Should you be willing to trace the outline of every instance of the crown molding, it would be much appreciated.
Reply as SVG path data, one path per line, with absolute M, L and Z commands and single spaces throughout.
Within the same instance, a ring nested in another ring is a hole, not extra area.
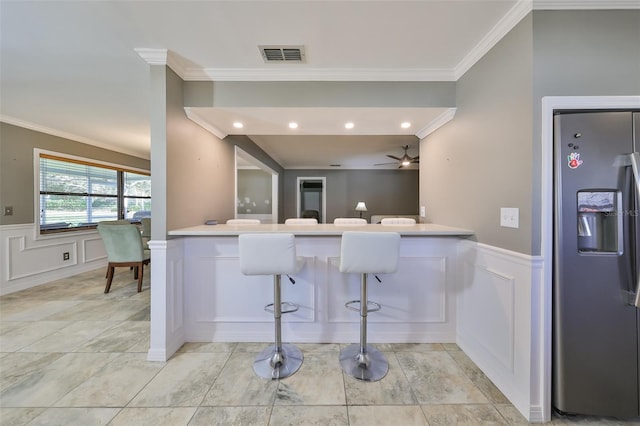
M 533 10 L 585 10 L 608 9 L 640 9 L 640 2 L 637 0 L 533 0 Z
M 532 10 L 532 4 L 531 0 L 519 0 L 498 22 L 461 61 L 455 68 L 453 72 L 456 81 L 461 77 L 477 62 L 489 51 Z
M 128 148 L 98 141 L 66 132 L 43 126 L 4 115 L 0 115 L 0 122 L 31 130 L 72 141 L 94 146 L 100 148 L 125 154 L 149 160 L 151 155 L 148 152 L 145 156 L 143 153 L 129 149 Z
M 186 68 L 184 74 L 184 80 L 201 81 L 205 80 L 220 81 L 456 81 L 453 71 L 446 69 L 365 69 L 333 68 L 302 68 L 292 64 L 290 68 L 251 69 L 241 68 L 209 68 L 205 69 L 193 68 Z
M 227 136 L 227 133 L 220 130 L 213 126 L 204 119 L 198 114 L 190 107 L 184 107 L 185 113 L 189 119 L 217 137 L 222 140 Z
M 437 117 L 433 120 L 425 127 L 417 131 L 415 135 L 421 140 L 423 139 L 454 118 L 457 108 L 448 108 Z
M 184 80 L 186 73 L 186 68 L 177 56 L 167 49 L 136 48 L 133 50 L 146 62 L 150 65 L 162 65 L 167 66 L 170 68 Z
M 136 48 L 133 50 L 146 62 L 150 65 L 167 65 L 168 61 L 168 49 Z

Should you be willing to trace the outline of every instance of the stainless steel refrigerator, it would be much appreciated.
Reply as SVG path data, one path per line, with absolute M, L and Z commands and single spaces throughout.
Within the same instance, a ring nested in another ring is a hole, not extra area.
M 600 112 L 566 111 L 554 116 L 554 169 L 555 191 L 553 301 L 553 406 L 558 412 L 627 418 L 640 416 L 640 351 L 640 303 L 638 291 L 640 276 L 640 231 L 638 174 L 640 142 L 640 111 L 604 111 Z

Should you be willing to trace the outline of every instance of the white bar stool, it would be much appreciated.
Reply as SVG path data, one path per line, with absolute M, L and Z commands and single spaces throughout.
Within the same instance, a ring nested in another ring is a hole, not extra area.
M 367 220 L 362 218 L 336 218 L 333 223 L 337 226 L 358 226 L 367 225 Z
M 299 271 L 303 264 L 303 259 L 296 256 L 295 238 L 293 234 L 287 233 L 262 233 L 260 234 L 239 234 L 239 253 L 241 272 L 245 275 L 274 275 L 274 296 L 273 303 L 265 306 L 265 310 L 274 314 L 275 324 L 275 345 L 267 347 L 256 357 L 253 367 L 256 374 L 263 378 L 275 380 L 285 378 L 295 373 L 303 363 L 303 355 L 300 349 L 290 344 L 282 344 L 281 331 L 281 314 L 298 311 L 298 306 L 292 303 L 281 301 L 281 275 L 293 274 Z M 290 277 L 291 283 L 296 283 Z
M 382 353 L 372 346 L 367 344 L 367 314 L 381 309 L 381 305 L 367 299 L 367 274 L 388 273 L 396 271 L 399 254 L 400 234 L 393 232 L 367 232 L 347 231 L 342 234 L 341 244 L 340 273 L 361 273 L 360 300 L 349 301 L 345 304 L 346 308 L 360 312 L 360 343 L 351 345 L 341 350 L 339 359 L 344 372 L 360 381 L 377 381 L 383 378 L 388 372 L 388 362 Z M 359 305 L 359 309 L 354 307 L 355 303 Z
M 383 218 L 381 221 L 381 225 L 414 225 L 416 224 L 416 220 L 412 218 L 404 218 L 400 217 L 398 218 Z
M 262 222 L 258 219 L 230 219 L 226 221 L 227 226 L 228 225 L 258 225 Z
M 318 223 L 317 219 L 313 218 L 290 218 L 286 219 L 284 224 L 287 225 L 317 225 Z

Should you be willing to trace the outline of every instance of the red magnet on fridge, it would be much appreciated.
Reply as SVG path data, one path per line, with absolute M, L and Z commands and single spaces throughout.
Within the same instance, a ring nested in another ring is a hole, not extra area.
M 569 168 L 573 169 L 577 169 L 583 162 L 580 158 L 580 154 L 575 152 L 572 152 L 571 154 L 567 156 L 568 164 Z

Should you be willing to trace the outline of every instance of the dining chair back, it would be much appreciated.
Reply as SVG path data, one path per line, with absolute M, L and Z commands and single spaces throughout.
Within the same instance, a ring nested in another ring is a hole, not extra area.
M 104 293 L 108 293 L 111 286 L 115 267 L 129 267 L 134 269 L 134 277 L 138 279 L 138 287 L 137 291 L 141 293 L 144 266 L 150 263 L 150 253 L 144 249 L 141 235 L 138 227 L 132 224 L 108 224 L 100 223 L 97 228 L 99 233 L 102 238 L 108 258 L 107 277 L 107 282 Z

